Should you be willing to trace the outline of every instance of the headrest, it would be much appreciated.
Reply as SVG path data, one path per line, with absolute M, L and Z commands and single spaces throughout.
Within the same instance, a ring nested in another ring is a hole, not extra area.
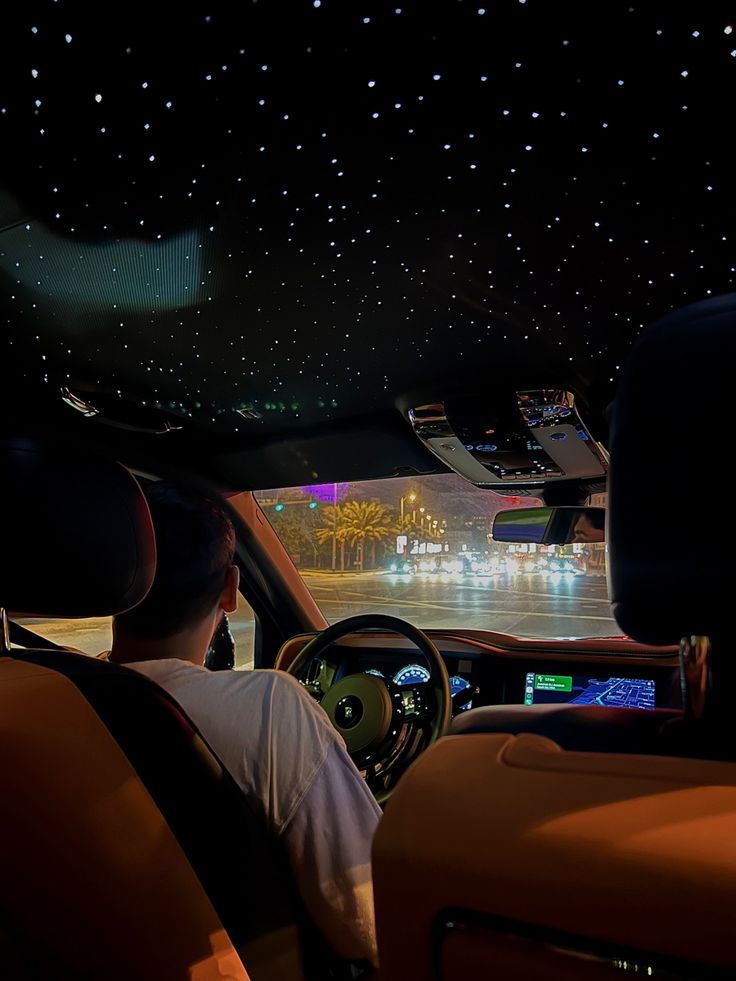
M 734 374 L 736 367 L 736 293 L 687 307 L 658 321 L 643 333 L 625 366 L 612 417 L 608 504 L 609 586 L 614 615 L 623 631 L 641 643 L 672 644 L 689 635 L 717 636 L 733 627 L 733 592 L 736 574 L 731 546 L 734 529 L 728 525 L 733 510 L 729 499 L 735 439 L 732 431 L 735 405 Z
M 66 447 L 54 448 L 29 440 L 0 438 L 0 606 L 15 614 L 67 618 L 105 616 L 123 612 L 141 601 L 151 586 L 155 570 L 155 542 L 151 519 L 142 490 L 132 475 L 118 463 L 86 454 L 77 454 Z

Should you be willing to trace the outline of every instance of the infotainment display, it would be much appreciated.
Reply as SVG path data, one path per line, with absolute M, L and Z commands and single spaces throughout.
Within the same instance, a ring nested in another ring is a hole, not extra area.
M 650 709 L 655 709 L 655 681 L 651 679 L 639 679 L 612 677 L 602 678 L 574 675 L 557 675 L 528 672 L 526 676 L 524 699 L 525 705 L 565 703 L 580 705 L 596 705 L 608 707 Z

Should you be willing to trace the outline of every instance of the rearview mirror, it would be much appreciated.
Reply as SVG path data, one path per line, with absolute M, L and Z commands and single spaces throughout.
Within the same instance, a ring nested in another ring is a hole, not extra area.
M 516 509 L 499 512 L 495 517 L 492 529 L 492 537 L 496 542 L 519 543 L 532 543 L 540 545 L 564 545 L 578 542 L 582 543 L 601 542 L 605 541 L 605 509 L 596 507 L 539 507 L 535 508 Z

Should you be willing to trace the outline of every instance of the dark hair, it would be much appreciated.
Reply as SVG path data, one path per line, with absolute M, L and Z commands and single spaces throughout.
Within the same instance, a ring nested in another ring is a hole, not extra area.
M 143 601 L 131 610 L 117 617 L 118 624 L 131 634 L 154 639 L 170 636 L 196 624 L 210 612 L 224 589 L 228 572 L 233 563 L 235 536 L 233 525 L 220 506 L 187 488 L 161 481 L 144 488 L 151 513 L 155 533 L 157 554 L 156 574 L 151 589 Z
M 605 509 L 597 507 L 593 507 L 584 509 L 584 515 L 592 527 L 597 530 L 603 531 L 605 528 Z

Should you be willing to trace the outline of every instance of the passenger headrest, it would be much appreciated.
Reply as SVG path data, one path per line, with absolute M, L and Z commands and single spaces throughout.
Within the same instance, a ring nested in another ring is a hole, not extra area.
M 736 293 L 687 307 L 660 320 L 644 332 L 626 364 L 616 398 L 611 425 L 611 458 L 608 499 L 609 589 L 615 617 L 624 633 L 644 643 L 672 644 L 689 635 L 717 636 L 733 627 L 733 600 L 736 572 L 731 544 L 734 534 L 730 454 L 734 451 L 736 340 Z
M 77 454 L 66 447 L 54 448 L 29 440 L 0 438 L 0 605 L 15 614 L 68 618 L 112 615 L 127 610 L 142 600 L 151 586 L 155 570 L 155 542 L 150 514 L 143 494 L 136 480 L 121 464 L 93 456 Z

